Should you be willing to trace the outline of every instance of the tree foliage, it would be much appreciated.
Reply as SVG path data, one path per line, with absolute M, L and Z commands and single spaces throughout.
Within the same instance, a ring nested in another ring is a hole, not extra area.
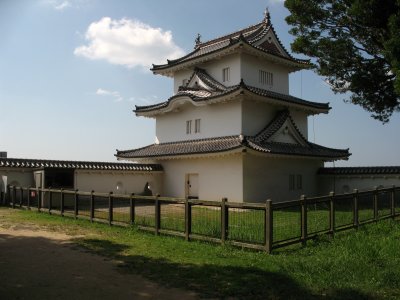
M 285 19 L 292 28 L 289 32 L 295 36 L 295 40 L 291 45 L 294 52 L 304 54 L 316 59 L 314 65 L 317 73 L 325 77 L 335 93 L 342 93 L 351 92 L 350 101 L 371 112 L 373 117 L 383 122 L 388 122 L 393 112 L 400 110 L 400 0 L 286 0 L 285 5 L 291 14 Z

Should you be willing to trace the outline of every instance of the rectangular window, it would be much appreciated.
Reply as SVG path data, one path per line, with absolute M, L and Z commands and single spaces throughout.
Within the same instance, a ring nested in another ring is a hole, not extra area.
M 273 84 L 273 73 L 262 70 L 259 70 L 259 83 L 261 83 L 263 85 L 267 85 L 272 86 Z
M 200 133 L 200 127 L 201 119 L 196 119 L 195 122 L 195 133 Z
M 186 134 L 191 134 L 192 132 L 192 122 L 193 121 L 189 120 L 187 121 L 186 122 Z
M 295 190 L 295 175 L 291 174 L 289 176 L 289 190 Z
M 297 175 L 293 174 L 290 174 L 289 177 L 289 190 L 293 191 L 296 190 L 301 190 L 303 188 L 302 179 L 302 175 L 298 174 Z
M 223 82 L 229 82 L 230 80 L 230 68 L 228 67 L 226 68 L 225 68 L 222 70 L 223 72 L 222 71 L 223 75 L 222 73 L 223 77 Z
M 297 174 L 299 175 L 297 175 L 296 186 L 298 190 L 301 190 L 302 188 L 302 175 Z

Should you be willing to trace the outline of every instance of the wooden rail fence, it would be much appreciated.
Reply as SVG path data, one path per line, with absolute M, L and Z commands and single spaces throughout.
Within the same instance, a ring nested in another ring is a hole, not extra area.
M 261 250 L 271 253 L 273 249 L 299 243 L 306 244 L 307 240 L 322 234 L 334 235 L 334 232 L 355 228 L 365 224 L 388 218 L 394 218 L 400 215 L 400 187 L 395 187 L 361 191 L 356 190 L 352 193 L 337 195 L 333 193 L 324 196 L 310 198 L 303 196 L 298 200 L 276 203 L 268 200 L 264 203 L 241 203 L 229 202 L 226 197 L 219 201 L 211 201 L 192 199 L 170 198 L 157 196 L 125 195 L 109 193 L 85 192 L 73 190 L 8 186 L 7 192 L 0 195 L 1 203 L 12 207 L 24 208 L 66 216 L 87 218 L 91 221 L 107 222 L 108 224 L 127 225 L 136 224 L 140 229 L 153 231 L 156 235 L 163 234 L 179 236 L 188 240 L 201 240 Z

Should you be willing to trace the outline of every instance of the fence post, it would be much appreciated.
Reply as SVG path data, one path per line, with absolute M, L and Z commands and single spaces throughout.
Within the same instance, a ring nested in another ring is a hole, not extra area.
M 91 191 L 90 200 L 90 222 L 93 222 L 94 214 L 94 190 Z
M 391 216 L 394 220 L 396 214 L 395 211 L 395 185 L 392 186 L 391 195 Z
M 134 197 L 135 195 L 136 194 L 132 193 L 130 199 L 130 223 L 132 226 L 135 222 L 135 202 L 136 202 Z
M 228 217 L 228 207 L 226 206 L 227 198 L 222 198 L 221 207 L 221 243 L 224 244 L 227 238 L 228 234 L 228 226 L 229 222 Z
M 188 198 L 186 198 L 185 201 L 185 237 L 186 241 L 189 241 L 190 239 L 191 230 L 192 220 L 192 212 L 191 203 L 190 203 Z
M 41 210 L 41 189 L 40 191 L 39 187 L 36 188 L 37 196 L 37 207 L 39 213 Z
M 52 200 L 52 195 L 53 193 L 50 186 L 49 195 L 49 203 L 48 210 L 49 214 L 51 214 Z
M 109 195 L 109 217 L 108 215 L 109 224 L 111 227 L 113 220 L 113 192 L 110 192 Z
M 155 198 L 155 235 L 159 235 L 160 223 L 160 206 L 159 195 L 157 194 Z
M 61 216 L 64 216 L 64 192 L 62 188 L 60 190 L 60 212 Z
M 31 191 L 31 187 L 28 187 L 27 190 L 27 207 L 30 211 L 30 205 Z
M 354 189 L 353 194 L 353 207 L 353 224 L 356 229 L 358 228 L 359 224 L 359 215 L 358 198 L 358 189 Z
M 334 198 L 335 194 L 332 190 L 329 195 L 330 199 L 330 211 L 329 215 L 330 219 L 329 221 L 330 227 L 329 231 L 332 236 L 334 235 L 335 231 L 335 207 Z
M 302 195 L 300 200 L 301 206 L 301 236 L 302 244 L 304 245 L 306 244 L 307 236 L 307 209 L 306 196 L 304 195 Z
M 12 204 L 12 208 L 15 209 L 16 194 L 16 186 L 13 186 L 13 195 L 12 199 L 13 197 L 12 201 L 13 200 Z
M 265 212 L 265 218 L 264 223 L 265 229 L 264 227 L 265 239 L 265 250 L 269 255 L 272 251 L 273 239 L 273 214 L 272 201 L 273 200 L 269 199 L 266 201 Z
M 19 207 L 21 208 L 23 205 L 23 188 L 24 187 L 20 186 L 20 192 Z
M 7 185 L 7 197 L 5 205 L 6 203 L 9 207 L 9 205 L 11 202 L 11 189 L 10 185 Z
M 378 187 L 375 187 L 374 191 L 373 200 L 374 217 L 374 218 L 375 223 L 378 219 Z
M 78 206 L 78 197 L 79 197 L 78 193 L 78 189 L 76 189 L 74 195 L 74 218 L 77 219 L 79 207 Z

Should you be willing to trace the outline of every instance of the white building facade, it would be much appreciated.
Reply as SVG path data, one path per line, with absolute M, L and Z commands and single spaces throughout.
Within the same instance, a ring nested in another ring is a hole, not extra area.
M 163 168 L 163 196 L 197 198 L 211 200 L 219 200 L 224 197 L 236 202 L 262 202 L 268 199 L 275 201 L 284 201 L 298 198 L 301 194 L 314 195 L 318 194 L 317 171 L 328 161 L 346 159 L 350 156 L 348 149 L 342 150 L 323 147 L 308 141 L 308 116 L 329 112 L 329 104 L 304 100 L 289 95 L 289 73 L 309 67 L 309 62 L 292 57 L 281 44 L 271 23 L 268 12 L 260 23 L 204 43 L 197 41 L 195 50 L 185 56 L 162 65 L 153 65 L 152 71 L 156 74 L 172 77 L 174 82 L 174 95 L 164 102 L 148 106 L 136 106 L 136 116 L 154 118 L 156 122 L 156 142 L 152 145 L 137 149 L 117 151 L 116 157 L 121 160 L 161 164 Z

